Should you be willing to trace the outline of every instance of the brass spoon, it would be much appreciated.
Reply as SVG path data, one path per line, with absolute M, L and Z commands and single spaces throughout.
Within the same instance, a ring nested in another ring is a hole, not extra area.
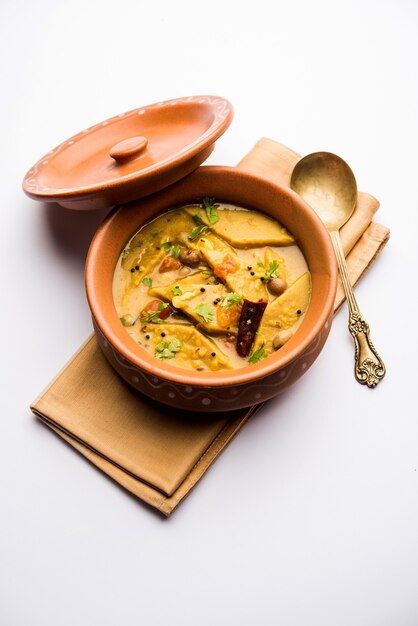
M 330 234 L 335 251 L 342 282 L 349 308 L 349 330 L 355 341 L 355 364 L 354 373 L 358 382 L 372 388 L 376 386 L 386 373 L 385 365 L 378 355 L 370 339 L 368 322 L 362 317 L 357 304 L 350 281 L 339 234 L 339 230 L 351 216 L 355 208 L 357 200 L 357 184 L 353 173 L 349 166 L 339 156 L 326 152 L 317 152 L 306 156 L 297 163 L 292 173 L 290 186 L 316 211 Z

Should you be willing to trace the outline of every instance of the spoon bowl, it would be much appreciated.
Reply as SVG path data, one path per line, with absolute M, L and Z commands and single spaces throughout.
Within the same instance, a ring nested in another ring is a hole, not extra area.
M 351 216 L 354 211 L 357 201 L 357 186 L 355 177 L 351 169 L 345 161 L 336 155 L 328 152 L 317 152 L 308 155 L 300 160 L 294 168 L 291 179 L 291 187 L 313 207 L 329 231 L 339 230 Z

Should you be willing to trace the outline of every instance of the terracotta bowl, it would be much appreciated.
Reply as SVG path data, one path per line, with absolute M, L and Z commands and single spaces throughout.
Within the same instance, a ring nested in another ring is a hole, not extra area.
M 210 412 L 241 408 L 270 399 L 296 381 L 307 371 L 319 354 L 328 336 L 332 320 L 337 281 L 337 268 L 330 238 L 322 223 L 311 208 L 293 191 L 268 180 L 234 168 L 209 166 L 200 168 L 182 180 L 151 196 L 113 210 L 99 228 L 91 244 L 86 265 L 86 289 L 94 326 L 101 348 L 111 365 L 132 386 L 149 397 L 171 406 L 189 410 Z M 112 278 L 120 253 L 128 241 L 141 226 L 160 213 L 178 206 L 198 201 L 205 195 L 240 206 L 257 209 L 277 219 L 294 235 L 307 261 L 312 276 L 312 290 L 311 301 L 301 326 L 292 338 L 278 351 L 254 365 L 235 370 L 215 372 L 185 370 L 154 358 L 131 338 L 120 323 L 112 298 Z

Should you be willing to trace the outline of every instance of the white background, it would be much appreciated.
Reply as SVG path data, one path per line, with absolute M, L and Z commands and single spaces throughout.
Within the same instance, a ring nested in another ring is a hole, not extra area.
M 1 289 L 0 626 L 164 625 L 413 626 L 418 625 L 418 413 L 416 409 L 417 365 L 417 231 L 418 5 L 414 0 L 258 2 L 119 1 L 2 0 L 0 11 L 1 117 Z M 78 214 L 33 202 L 20 191 L 23 176 L 36 160 L 69 136 L 112 115 L 164 99 L 200 94 L 224 95 L 234 103 L 235 119 L 218 143 L 208 163 L 234 165 L 262 135 L 271 137 L 304 154 L 322 149 L 336 152 L 348 161 L 357 176 L 359 188 L 380 198 L 381 206 L 376 219 L 393 230 L 389 244 L 356 291 L 360 306 L 371 327 L 372 337 L 389 370 L 385 379 L 374 391 L 358 385 L 353 378 L 353 347 L 344 306 L 336 318 L 326 346 L 312 369 L 295 386 L 265 407 L 242 431 L 168 521 L 110 481 L 34 418 L 27 407 L 92 331 L 82 280 L 88 243 L 103 214 Z

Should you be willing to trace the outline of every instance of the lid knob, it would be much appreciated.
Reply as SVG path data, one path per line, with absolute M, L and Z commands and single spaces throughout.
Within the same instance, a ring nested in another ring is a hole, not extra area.
M 116 144 L 109 150 L 109 154 L 115 161 L 120 162 L 124 162 L 131 159 L 136 157 L 141 151 L 145 149 L 148 143 L 148 139 L 146 137 L 139 136 L 135 137 L 132 137 L 121 141 Z

